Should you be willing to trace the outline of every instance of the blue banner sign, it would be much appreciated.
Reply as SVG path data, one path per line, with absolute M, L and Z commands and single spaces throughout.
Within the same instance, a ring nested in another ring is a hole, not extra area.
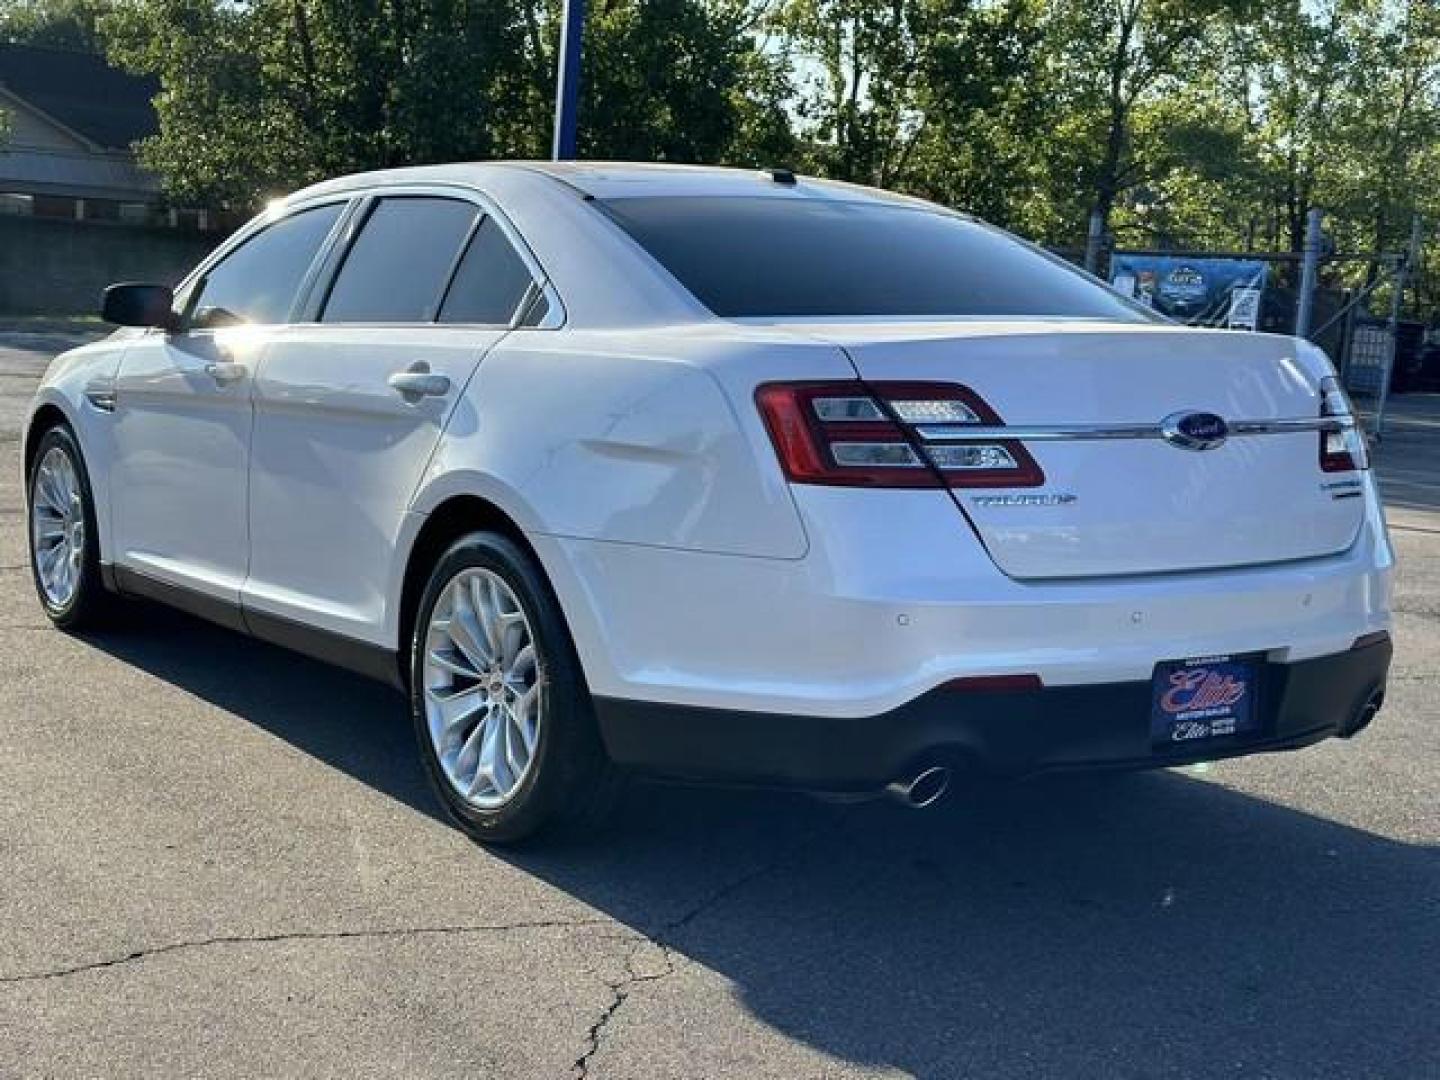
M 1111 281 L 1115 289 L 1142 302 L 1173 319 L 1192 325 L 1217 326 L 1254 330 L 1258 327 L 1261 297 L 1267 281 L 1268 267 L 1265 262 L 1237 259 L 1117 254 L 1111 260 Z

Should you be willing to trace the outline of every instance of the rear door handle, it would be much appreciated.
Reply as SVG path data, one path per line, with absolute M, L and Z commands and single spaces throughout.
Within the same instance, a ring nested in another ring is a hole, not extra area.
M 451 379 L 446 375 L 432 372 L 426 362 L 417 362 L 407 369 L 390 375 L 387 380 L 388 385 L 408 401 L 412 401 L 429 396 L 437 397 L 446 395 L 451 387 Z
M 244 378 L 247 373 L 247 368 L 241 363 L 224 361 L 206 363 L 205 370 L 218 384 L 224 385 Z

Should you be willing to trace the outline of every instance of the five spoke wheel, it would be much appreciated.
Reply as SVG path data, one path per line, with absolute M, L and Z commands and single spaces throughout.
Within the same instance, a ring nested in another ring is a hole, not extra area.
M 489 811 L 510 800 L 532 769 L 543 717 L 542 674 L 531 626 L 514 592 L 499 575 L 482 567 L 462 570 L 446 584 L 432 611 L 424 641 L 423 699 L 430 738 L 443 775 L 457 794 L 469 805 Z

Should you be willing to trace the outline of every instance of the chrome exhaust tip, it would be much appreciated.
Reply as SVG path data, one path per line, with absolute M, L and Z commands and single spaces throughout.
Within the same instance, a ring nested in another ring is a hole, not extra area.
M 941 766 L 932 766 L 922 770 L 909 779 L 893 781 L 885 787 L 886 794 L 912 809 L 924 809 L 933 805 L 945 795 L 950 785 L 951 769 Z

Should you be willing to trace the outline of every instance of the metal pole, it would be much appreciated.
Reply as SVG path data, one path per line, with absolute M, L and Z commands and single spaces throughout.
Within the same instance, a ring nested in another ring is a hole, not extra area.
M 569 160 L 576 158 L 577 144 L 577 118 L 579 99 L 581 51 L 585 10 L 585 0 L 565 0 L 558 63 L 553 148 L 552 157 L 556 160 Z
M 1319 264 L 1322 247 L 1322 211 L 1312 207 L 1307 214 L 1306 229 L 1302 252 L 1301 279 L 1297 301 L 1294 335 L 1303 338 L 1308 337 L 1312 323 Z
M 1338 349 L 1339 358 L 1338 365 L 1341 386 L 1349 386 L 1348 381 L 1351 351 L 1353 347 L 1356 319 L 1359 306 L 1358 301 L 1361 295 L 1358 290 L 1346 290 L 1340 341 Z
M 1099 209 L 1095 209 L 1090 213 L 1088 230 L 1084 256 L 1084 269 L 1093 274 L 1099 274 L 1101 255 L 1103 249 L 1105 225 L 1104 218 Z
M 1422 253 L 1423 231 L 1421 217 L 1417 214 L 1412 216 L 1412 224 L 1409 244 L 1404 256 L 1397 264 L 1389 323 L 1389 337 L 1377 400 L 1375 423 L 1375 437 L 1378 442 L 1383 438 L 1385 413 L 1398 347 L 1399 323 L 1410 275 L 1419 262 Z

